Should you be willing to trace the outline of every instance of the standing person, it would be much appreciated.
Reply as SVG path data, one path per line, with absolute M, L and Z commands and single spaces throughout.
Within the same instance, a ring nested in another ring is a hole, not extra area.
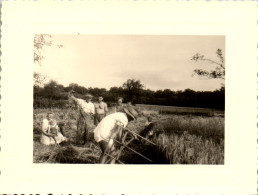
M 117 101 L 117 103 L 115 107 L 115 112 L 118 112 L 123 111 L 124 106 L 123 102 L 123 98 L 121 97 L 119 97 Z
M 62 135 L 59 128 L 57 124 L 57 121 L 55 120 L 52 112 L 49 112 L 46 117 L 43 121 L 42 126 L 42 131 L 41 129 L 42 134 L 40 140 L 41 143 L 47 145 L 59 144 L 60 143 L 64 141 L 67 141 L 67 138 Z
M 119 150 L 118 152 L 119 147 L 115 141 L 113 140 L 117 140 L 121 143 L 123 143 L 122 138 L 123 133 L 123 129 L 129 124 L 127 123 L 134 120 L 138 117 L 138 113 L 131 107 L 124 107 L 122 111 L 110 114 L 103 119 L 94 130 L 94 137 L 95 141 L 99 143 L 102 153 L 100 159 L 100 163 L 105 163 L 109 156 L 105 153 L 109 150 L 111 155 L 116 155 L 117 159 L 120 155 Z M 113 159 L 110 164 L 115 163 L 116 159 Z
M 104 101 L 103 103 L 103 97 L 101 96 L 98 97 L 98 102 L 94 104 L 95 108 L 95 116 L 94 120 L 95 118 L 94 122 L 96 126 L 97 126 L 102 119 L 107 115 L 108 109 L 107 105 Z
M 95 113 L 95 108 L 92 102 L 91 101 L 93 96 L 90 94 L 86 94 L 85 97 L 85 101 L 81 99 L 77 98 L 74 97 L 74 95 L 69 93 L 69 98 L 73 100 L 75 102 L 78 107 L 79 115 L 77 121 L 77 127 L 76 144 L 80 144 L 82 140 L 83 141 L 83 145 L 85 145 L 87 141 L 90 128 L 92 127 L 93 121 L 93 116 Z

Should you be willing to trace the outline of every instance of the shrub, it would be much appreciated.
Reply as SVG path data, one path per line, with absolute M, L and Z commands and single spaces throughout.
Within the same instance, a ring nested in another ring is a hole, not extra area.
M 40 99 L 34 99 L 33 105 L 34 109 L 39 108 L 66 108 L 70 107 L 69 102 L 68 100 L 53 100 L 46 98 L 42 98 Z

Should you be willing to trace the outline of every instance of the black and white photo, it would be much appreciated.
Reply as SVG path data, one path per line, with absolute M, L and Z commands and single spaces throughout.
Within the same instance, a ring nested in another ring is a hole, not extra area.
M 225 73 L 225 36 L 192 36 L 152 35 L 51 35 L 38 34 L 34 39 L 34 130 L 34 163 L 54 163 L 149 164 L 224 164 L 224 149 Z M 50 121 L 47 130 L 45 117 L 55 116 L 55 123 L 58 134 L 53 135 L 49 132 L 52 128 L 51 123 L 54 119 Z

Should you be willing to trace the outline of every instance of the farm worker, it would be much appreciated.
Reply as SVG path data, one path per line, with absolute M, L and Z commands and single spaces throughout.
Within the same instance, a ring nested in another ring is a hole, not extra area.
M 81 100 L 83 99 L 75 98 L 72 93 L 71 95 L 69 92 L 69 98 L 73 100 L 76 104 L 78 106 L 79 116 L 77 120 L 77 130 L 76 143 L 79 144 L 83 141 L 83 145 L 86 144 L 88 137 L 89 131 L 93 124 L 93 116 L 95 113 L 95 109 L 94 105 L 91 101 L 93 96 L 90 94 L 86 94 L 85 96 L 85 100 L 87 101 Z
M 100 158 L 100 163 L 104 163 L 106 161 L 107 157 L 104 153 L 109 150 L 112 152 L 110 153 L 115 152 L 117 148 L 114 146 L 116 145 L 113 139 L 117 140 L 121 142 L 123 128 L 125 128 L 130 121 L 135 120 L 138 116 L 138 112 L 136 111 L 131 107 L 124 107 L 122 111 L 120 112 L 113 113 L 107 116 L 103 119 L 102 120 L 94 130 L 94 138 L 96 142 L 98 142 L 102 151 L 102 154 Z M 116 162 L 115 161 L 115 160 L 111 162 L 112 163 Z
M 51 113 L 48 113 L 46 119 L 43 120 L 42 129 L 42 134 L 40 140 L 41 143 L 47 145 L 58 144 L 64 141 L 67 141 L 68 139 L 62 135 L 56 121 L 53 116 L 53 113 L 49 112 Z
M 94 120 L 96 127 L 102 119 L 107 115 L 108 109 L 107 105 L 104 101 L 103 103 L 103 97 L 101 96 L 98 97 L 98 102 L 94 104 L 95 108 L 95 122 Z
M 123 111 L 124 106 L 123 102 L 123 98 L 121 97 L 119 97 L 117 101 L 117 103 L 115 107 L 115 112 L 118 112 Z

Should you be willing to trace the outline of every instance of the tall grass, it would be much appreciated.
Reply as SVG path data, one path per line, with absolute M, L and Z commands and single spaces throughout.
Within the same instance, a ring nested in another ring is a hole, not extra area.
M 183 117 L 174 115 L 170 118 L 162 123 L 158 123 L 163 130 L 166 135 L 176 134 L 180 135 L 186 133 L 198 136 L 204 139 L 212 139 L 214 142 L 219 143 L 224 140 L 224 118 L 218 117 L 199 117 L 185 116 Z
M 156 143 L 156 147 L 149 145 L 145 142 L 136 141 L 129 146 L 152 160 L 154 164 L 162 164 L 166 163 L 173 164 L 224 164 L 224 117 L 206 117 L 187 115 L 157 115 L 157 111 L 153 112 L 150 109 L 146 114 L 152 115 L 155 122 L 155 124 L 153 128 L 154 134 L 150 140 Z M 91 131 L 89 142 L 89 146 L 84 152 L 82 156 L 78 154 L 74 147 L 66 146 L 65 147 L 47 146 L 39 143 L 40 131 L 42 121 L 46 116 L 49 111 L 53 112 L 56 119 L 64 123 L 64 130 L 66 135 L 74 146 L 77 126 L 77 109 L 34 109 L 34 162 L 40 163 L 44 162 L 51 163 L 97 163 L 97 158 L 100 154 L 100 150 L 93 137 L 93 132 Z M 127 164 L 145 164 L 150 163 L 135 154 L 127 150 L 124 150 L 121 160 Z M 141 117 L 141 118 L 128 125 L 128 128 L 139 133 L 143 128 L 147 118 Z M 109 112 L 113 112 L 111 108 Z
M 224 122 L 223 118 L 217 117 L 204 117 L 185 117 L 175 116 L 169 120 L 164 121 L 156 124 L 154 132 L 162 132 L 153 138 L 153 141 L 157 144 L 158 150 L 166 155 L 169 160 L 171 164 L 224 164 Z

